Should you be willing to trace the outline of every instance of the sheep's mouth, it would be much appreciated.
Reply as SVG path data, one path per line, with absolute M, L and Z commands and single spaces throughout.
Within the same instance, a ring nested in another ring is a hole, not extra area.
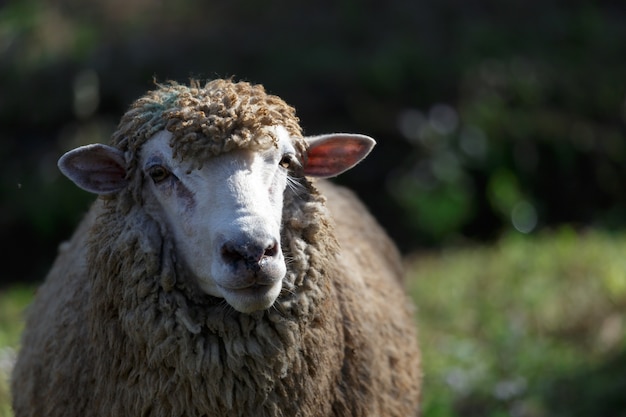
M 224 290 L 235 293 L 245 295 L 254 295 L 262 293 L 267 291 L 272 288 L 272 284 L 255 283 L 250 285 L 237 287 L 222 287 Z
M 235 309 L 243 313 L 251 313 L 255 311 L 263 310 L 268 308 L 273 304 L 280 293 L 282 286 L 281 281 L 266 284 L 262 283 L 254 283 L 244 286 L 232 287 L 220 286 L 223 298 Z

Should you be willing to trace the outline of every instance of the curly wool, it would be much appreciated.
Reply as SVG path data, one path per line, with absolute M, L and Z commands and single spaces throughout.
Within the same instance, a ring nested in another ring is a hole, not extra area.
M 276 138 L 264 128 L 281 125 L 295 138 L 302 138 L 302 132 L 294 109 L 277 96 L 267 94 L 262 85 L 253 85 L 246 82 L 235 82 L 220 79 L 207 82 L 203 87 L 198 80 L 191 80 L 190 87 L 173 82 L 162 85 L 136 101 L 122 118 L 117 129 L 112 138 L 112 145 L 128 152 L 127 159 L 135 165 L 138 149 L 157 132 L 164 129 L 171 131 L 174 137 L 172 143 L 174 156 L 182 159 L 191 158 L 199 166 L 208 158 L 240 148 L 263 149 L 276 144 Z M 304 141 L 299 141 L 300 152 L 304 150 Z
M 201 87 L 194 81 L 190 87 L 173 83 L 165 85 L 137 100 L 123 117 L 111 143 L 126 152 L 128 176 L 132 184 L 126 192 L 110 199 L 93 230 L 88 258 L 94 294 L 88 314 L 90 321 L 103 324 L 91 328 L 91 338 L 105 342 L 95 346 L 94 357 L 114 356 L 112 363 L 105 363 L 95 372 L 113 385 L 98 384 L 93 395 L 97 398 L 109 398 L 102 404 L 116 415 L 144 414 L 149 404 L 137 404 L 125 396 L 140 390 L 144 399 L 162 396 L 164 386 L 177 387 L 180 393 L 159 401 L 159 415 L 177 415 L 184 410 L 190 415 L 212 409 L 216 415 L 231 414 L 281 416 L 316 413 L 315 397 L 330 395 L 333 375 L 321 379 L 313 386 L 300 386 L 312 369 L 341 358 L 306 350 L 304 346 L 326 345 L 335 327 L 333 340 L 341 340 L 339 323 L 325 323 L 325 333 L 308 331 L 311 322 L 323 323 L 327 313 L 336 309 L 329 283 L 324 281 L 322 264 L 336 255 L 337 245 L 329 225 L 323 197 L 303 178 L 299 178 L 298 194 L 285 192 L 281 241 L 285 257 L 291 260 L 279 298 L 271 309 L 245 316 L 224 305 L 224 301 L 202 293 L 178 263 L 172 239 L 162 235 L 162 228 L 146 215 L 137 203 L 141 190 L 141 173 L 136 170 L 139 148 L 157 131 L 166 129 L 173 133 L 171 144 L 175 157 L 193 162 L 197 168 L 209 157 L 241 148 L 260 150 L 277 145 L 269 126 L 283 125 L 291 134 L 302 157 L 306 146 L 293 108 L 277 97 L 266 94 L 262 87 L 216 79 Z M 210 375 L 216 378 L 209 383 L 191 375 Z M 192 403 L 176 404 L 191 393 L 194 399 Z M 123 375 L 141 373 L 124 383 Z M 298 386 L 298 400 L 294 399 L 292 390 Z M 117 271 L 128 271 L 123 277 Z
M 211 409 L 213 415 L 239 415 L 280 416 L 313 415 L 321 411 L 317 399 L 333 395 L 332 386 L 338 376 L 339 368 L 325 375 L 319 369 L 333 369 L 332 363 L 341 363 L 341 349 L 329 349 L 329 340 L 338 341 L 344 337 L 339 323 L 331 321 L 338 315 L 337 302 L 324 271 L 331 271 L 324 263 L 335 256 L 337 247 L 330 231 L 323 198 L 313 193 L 288 197 L 285 210 L 290 218 L 283 229 L 284 255 L 293 260 L 286 277 L 283 291 L 271 309 L 249 315 L 239 313 L 224 305 L 223 301 L 201 293 L 177 262 L 175 249 L 171 240 L 161 235 L 159 225 L 136 207 L 127 216 L 116 210 L 105 211 L 93 229 L 88 260 L 91 267 L 92 294 L 87 315 L 89 323 L 100 323 L 90 328 L 90 338 L 101 342 L 94 345 L 93 357 L 108 357 L 106 362 L 96 361 L 94 372 L 103 382 L 94 387 L 93 398 L 101 399 L 102 413 L 110 412 L 114 415 L 144 415 L 158 401 L 158 407 L 151 416 L 200 415 Z M 142 398 L 155 398 L 153 402 L 136 402 L 136 392 L 142 392 Z M 325 331 L 310 331 L 313 322 Z M 310 374 L 322 376 L 312 382 Z M 128 271 L 123 276 L 117 271 Z
M 159 130 L 167 129 L 173 133 L 172 146 L 178 158 L 201 164 L 210 156 L 238 148 L 262 149 L 275 145 L 269 127 L 278 124 L 287 128 L 303 158 L 306 146 L 293 110 L 280 99 L 266 94 L 261 86 L 217 80 L 200 87 L 195 82 L 189 87 L 172 83 L 156 89 L 134 103 L 113 136 L 113 145 L 125 152 L 129 184 L 127 189 L 106 199 L 98 199 L 67 247 L 72 248 L 60 254 L 33 304 L 13 378 L 15 416 L 109 416 L 113 415 L 174 416 L 406 416 L 416 414 L 420 387 L 419 356 L 410 309 L 399 281 L 399 260 L 394 246 L 357 200 L 331 187 L 324 190 L 339 216 L 333 221 L 319 188 L 303 177 L 292 178 L 299 185 L 285 189 L 280 243 L 288 263 L 281 293 L 272 308 L 248 315 L 237 312 L 220 299 L 204 294 L 177 259 L 177 250 L 168 231 L 141 207 L 142 173 L 136 168 L 141 145 Z M 337 240 L 339 235 L 347 250 L 340 253 Z

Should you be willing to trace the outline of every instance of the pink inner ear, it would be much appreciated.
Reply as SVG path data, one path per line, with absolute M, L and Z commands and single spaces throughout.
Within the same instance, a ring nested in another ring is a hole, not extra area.
M 99 154 L 95 153 L 88 159 L 74 158 L 68 162 L 72 164 L 74 169 L 78 169 L 82 172 L 89 172 L 92 177 L 101 176 L 115 178 L 123 178 L 125 175 L 125 171 L 118 161 Z
M 303 172 L 308 176 L 325 178 L 338 175 L 350 169 L 362 160 L 371 150 L 375 142 L 370 138 L 365 137 L 358 135 L 334 135 L 322 140 L 313 142 L 307 152 L 307 161 Z
M 120 184 L 124 184 L 126 173 L 124 168 L 116 161 L 109 159 L 96 159 L 92 161 L 92 165 L 88 175 L 90 184 L 101 191 L 101 192 L 116 191 L 120 188 Z
M 77 185 L 81 188 L 87 191 L 102 195 L 110 194 L 119 191 L 127 184 L 126 175 L 123 158 L 119 151 L 105 145 L 95 144 L 97 145 L 88 145 L 69 152 L 62 157 L 59 161 L 59 167 L 61 171 Z

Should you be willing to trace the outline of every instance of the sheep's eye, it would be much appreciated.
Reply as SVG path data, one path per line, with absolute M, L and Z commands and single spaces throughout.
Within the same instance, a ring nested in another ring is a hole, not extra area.
M 280 166 L 286 169 L 288 169 L 292 167 L 294 160 L 294 156 L 291 154 L 284 154 L 282 158 L 279 163 Z
M 155 184 L 163 181 L 164 180 L 169 177 L 170 173 L 166 168 L 160 165 L 155 165 L 151 167 L 150 167 L 148 171 L 149 176 L 151 177 Z

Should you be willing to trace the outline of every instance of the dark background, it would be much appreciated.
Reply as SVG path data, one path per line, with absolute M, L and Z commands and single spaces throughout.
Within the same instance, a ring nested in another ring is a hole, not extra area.
M 106 142 L 128 105 L 159 81 L 231 77 L 258 83 L 296 107 L 306 134 L 340 131 L 364 133 L 376 138 L 379 144 L 367 161 L 338 180 L 354 187 L 405 252 L 473 241 L 490 241 L 512 229 L 527 233 L 563 224 L 623 231 L 626 221 L 626 8 L 623 1 L 451 0 L 421 2 L 410 0 L 367 1 L 261 2 L 246 0 L 215 2 L 124 0 L 83 0 L 33 1 L 0 2 L 0 199 L 0 229 L 6 268 L 0 282 L 42 280 L 60 240 L 67 238 L 92 198 L 59 175 L 55 162 L 64 151 L 84 143 Z

